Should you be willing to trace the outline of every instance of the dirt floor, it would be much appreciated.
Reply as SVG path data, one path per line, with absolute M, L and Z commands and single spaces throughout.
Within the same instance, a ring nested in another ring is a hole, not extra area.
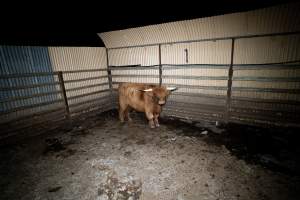
M 291 147 L 283 137 L 272 140 L 254 128 L 236 127 L 219 128 L 212 126 L 204 128 L 202 124 L 169 119 L 161 121 L 161 127 L 154 129 L 150 129 L 143 115 L 137 114 L 133 115 L 134 122 L 122 124 L 118 121 L 115 111 L 95 116 L 70 127 L 64 131 L 56 131 L 49 135 L 31 139 L 16 145 L 1 148 L 0 156 L 1 160 L 0 169 L 0 199 L 53 200 L 67 199 L 78 200 L 93 199 L 97 200 L 112 199 L 133 200 L 137 199 L 154 200 L 158 199 L 169 200 L 207 200 L 238 199 L 242 200 L 267 199 L 277 200 L 282 199 L 300 199 L 299 188 L 300 184 L 297 155 L 292 154 L 286 150 L 274 151 L 279 144 Z

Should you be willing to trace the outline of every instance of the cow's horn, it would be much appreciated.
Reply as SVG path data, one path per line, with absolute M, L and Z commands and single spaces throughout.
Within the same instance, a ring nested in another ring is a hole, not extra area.
M 167 90 L 172 91 L 176 90 L 178 88 L 176 87 L 167 87 Z
M 141 91 L 148 92 L 153 91 L 153 89 L 151 88 L 147 89 L 145 89 Z

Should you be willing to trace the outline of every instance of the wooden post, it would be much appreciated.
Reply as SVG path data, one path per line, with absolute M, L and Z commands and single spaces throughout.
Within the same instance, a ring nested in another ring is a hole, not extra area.
M 159 84 L 161 87 L 162 83 L 162 71 L 161 56 L 161 44 L 159 44 Z
M 232 38 L 231 55 L 230 65 L 228 71 L 228 77 L 227 92 L 226 109 L 226 114 L 225 119 L 227 123 L 229 122 L 230 118 L 230 113 L 231 101 L 232 85 L 233 69 L 234 50 L 235 39 L 233 38 Z
M 65 86 L 64 82 L 63 75 L 62 71 L 59 71 L 58 74 L 59 81 L 62 95 L 63 96 L 66 112 L 66 116 L 69 120 L 70 117 L 70 113 L 69 108 L 68 101 L 66 93 Z

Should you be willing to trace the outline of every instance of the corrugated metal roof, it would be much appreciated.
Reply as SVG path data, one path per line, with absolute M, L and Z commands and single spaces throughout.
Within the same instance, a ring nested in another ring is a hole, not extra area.
M 129 46 L 144 45 L 163 43 L 194 40 L 225 37 L 240 36 L 256 34 L 262 34 L 282 32 L 299 31 L 300 29 L 300 2 L 288 4 L 240 13 L 229 14 L 225 15 L 189 20 L 142 27 L 108 32 L 100 33 L 98 34 L 104 42 L 107 48 L 125 47 Z

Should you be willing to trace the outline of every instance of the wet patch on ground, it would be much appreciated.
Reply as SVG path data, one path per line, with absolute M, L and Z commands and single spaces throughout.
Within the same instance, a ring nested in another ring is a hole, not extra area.
M 199 126 L 198 122 L 189 121 L 173 118 L 165 118 L 164 123 L 172 130 L 182 130 L 178 135 L 183 135 L 201 138 L 209 144 L 220 146 L 223 145 L 230 151 L 232 155 L 244 160 L 250 164 L 257 164 L 272 170 L 291 175 L 300 176 L 300 145 L 296 142 L 300 140 L 299 129 L 291 128 L 277 128 L 279 127 L 266 128 L 251 126 L 232 124 L 217 126 L 214 123 L 208 124 L 204 127 Z

